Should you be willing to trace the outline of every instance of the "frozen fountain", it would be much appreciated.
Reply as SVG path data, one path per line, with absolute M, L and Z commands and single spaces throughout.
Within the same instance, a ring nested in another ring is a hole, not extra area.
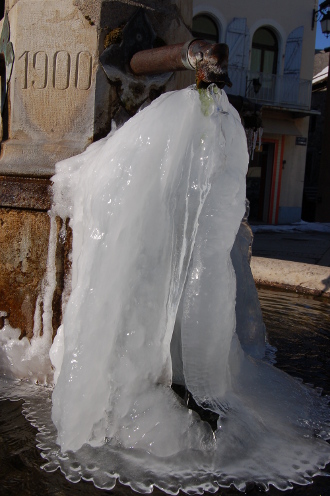
M 25 400 L 25 415 L 39 430 L 37 438 L 47 471 L 61 470 L 69 481 L 90 480 L 96 487 L 111 490 L 118 481 L 141 493 L 149 493 L 156 487 L 170 494 L 212 492 L 232 484 L 242 491 L 250 480 L 267 490 L 270 484 L 282 490 L 289 489 L 293 483 L 305 485 L 330 461 L 330 433 L 328 400 L 310 387 L 304 385 L 271 365 L 259 303 L 248 261 L 251 239 L 245 217 L 245 178 L 248 160 L 246 137 L 238 114 L 221 88 L 226 81 L 226 56 L 214 61 L 212 48 L 204 47 L 213 64 L 212 81 L 207 80 L 205 71 L 199 72 L 198 85 L 163 95 L 139 112 L 123 126 L 92 145 L 83 153 L 58 163 L 53 180 L 54 201 L 51 211 L 51 237 L 47 273 L 44 281 L 43 332 L 37 330 L 29 345 L 6 321 L 2 331 L 2 370 L 7 377 L 1 384 L 2 397 Z M 68 218 L 73 232 L 72 273 L 67 280 L 64 318 L 50 351 L 52 369 L 49 361 L 51 306 L 49 296 L 54 289 L 56 220 L 62 218 L 61 238 L 66 239 Z M 187 406 L 186 395 L 191 396 L 200 410 L 218 420 L 211 425 Z M 48 387 L 8 379 L 9 374 L 27 377 L 48 383 Z M 194 56 L 198 63 L 206 58 L 200 46 Z M 184 393 L 181 399 L 171 387 L 175 383 Z M 54 370 L 54 388 L 49 384 Z M 39 355 L 38 364 L 31 358 Z

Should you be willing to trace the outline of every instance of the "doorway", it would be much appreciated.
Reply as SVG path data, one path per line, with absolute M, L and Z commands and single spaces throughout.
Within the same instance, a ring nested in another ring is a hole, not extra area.
M 255 151 L 253 160 L 252 158 L 249 163 L 246 181 L 246 195 L 250 203 L 250 211 L 249 220 L 254 221 L 267 223 L 269 218 L 269 214 L 271 194 L 273 171 L 275 144 L 273 143 L 263 143 L 261 151 Z

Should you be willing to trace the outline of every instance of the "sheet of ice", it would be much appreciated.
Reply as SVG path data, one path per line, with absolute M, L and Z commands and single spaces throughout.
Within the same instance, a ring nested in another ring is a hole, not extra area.
M 139 492 L 151 492 L 154 486 L 174 495 L 181 489 L 192 494 L 234 484 L 242 490 L 251 479 L 266 487 L 271 483 L 284 490 L 294 482 L 305 485 L 330 459 L 330 446 L 324 441 L 330 437 L 328 400 L 262 360 L 265 348 L 264 328 L 247 258 L 249 235 L 241 223 L 245 210 L 245 180 L 248 158 L 245 134 L 236 111 L 230 106 L 225 94 L 212 88 L 205 93 L 190 89 L 164 95 L 107 138 L 93 145 L 83 154 L 59 164 L 54 179 L 54 205 L 52 216 L 70 217 L 73 230 L 73 255 L 72 292 L 66 308 L 62 330 L 50 353 L 58 379 L 50 402 L 49 391 L 43 391 L 42 409 L 35 389 L 29 394 L 17 388 L 16 396 L 28 396 L 29 419 L 39 428 L 38 441 L 49 472 L 60 468 L 70 481 L 92 480 L 97 487 L 112 489 L 118 479 Z M 198 404 L 220 415 L 215 433 L 169 388 L 173 379 L 188 388 Z M 8 385 L 7 395 L 14 394 Z
M 187 434 L 196 421 L 179 404 L 171 390 L 160 388 L 158 384 L 169 386 L 171 382 L 170 343 L 175 319 L 198 226 L 198 218 L 214 175 L 219 175 L 224 165 L 225 144 L 219 120 L 202 114 L 198 93 L 190 91 L 168 95 L 130 121 L 94 152 L 94 156 L 80 167 L 73 193 L 73 289 L 64 319 L 64 359 L 53 397 L 53 420 L 59 431 L 59 440 L 63 449 L 77 449 L 87 442 L 97 445 L 115 437 L 122 446 L 144 448 L 165 456 L 184 448 L 185 443 L 197 449 L 201 442 L 213 446 L 213 436 L 209 426 L 200 423 L 195 428 L 195 436 Z M 67 184 L 65 163 L 62 173 L 54 178 L 56 188 L 61 181 Z M 237 202 L 238 220 L 244 214 L 244 190 L 241 202 Z M 244 155 L 241 167 L 243 176 L 246 161 Z M 211 100 L 205 103 L 209 108 L 215 105 Z M 234 116 L 228 113 L 228 119 L 235 122 Z M 231 333 L 223 339 L 230 342 Z M 164 417 L 165 410 L 173 412 Z

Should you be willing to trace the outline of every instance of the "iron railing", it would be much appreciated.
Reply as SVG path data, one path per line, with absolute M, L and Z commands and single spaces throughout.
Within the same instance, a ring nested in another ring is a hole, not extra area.
M 310 110 L 312 83 L 310 80 L 299 79 L 294 75 L 277 75 L 254 72 L 231 66 L 228 69 L 229 77 L 233 84 L 231 88 L 226 89 L 227 93 L 243 96 L 258 103 L 292 108 L 304 110 Z M 261 86 L 259 91 L 255 94 L 255 88 L 252 80 L 260 80 Z

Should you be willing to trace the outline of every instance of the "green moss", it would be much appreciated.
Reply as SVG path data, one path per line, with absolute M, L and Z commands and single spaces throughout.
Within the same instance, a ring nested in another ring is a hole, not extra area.
M 213 111 L 214 101 L 207 88 L 198 88 L 199 96 L 201 103 L 201 109 L 204 115 L 207 116 L 211 115 Z M 216 93 L 220 92 L 221 90 L 214 85 L 213 86 L 213 92 Z
M 207 90 L 205 89 L 198 89 L 200 101 L 201 103 L 201 109 L 203 113 L 205 116 L 209 116 L 211 113 L 212 108 L 211 107 L 213 102 Z
M 105 49 L 114 44 L 119 44 L 122 42 L 123 36 L 122 34 L 123 30 L 123 26 L 121 26 L 119 27 L 114 29 L 109 33 L 106 35 L 104 43 L 104 47 Z

